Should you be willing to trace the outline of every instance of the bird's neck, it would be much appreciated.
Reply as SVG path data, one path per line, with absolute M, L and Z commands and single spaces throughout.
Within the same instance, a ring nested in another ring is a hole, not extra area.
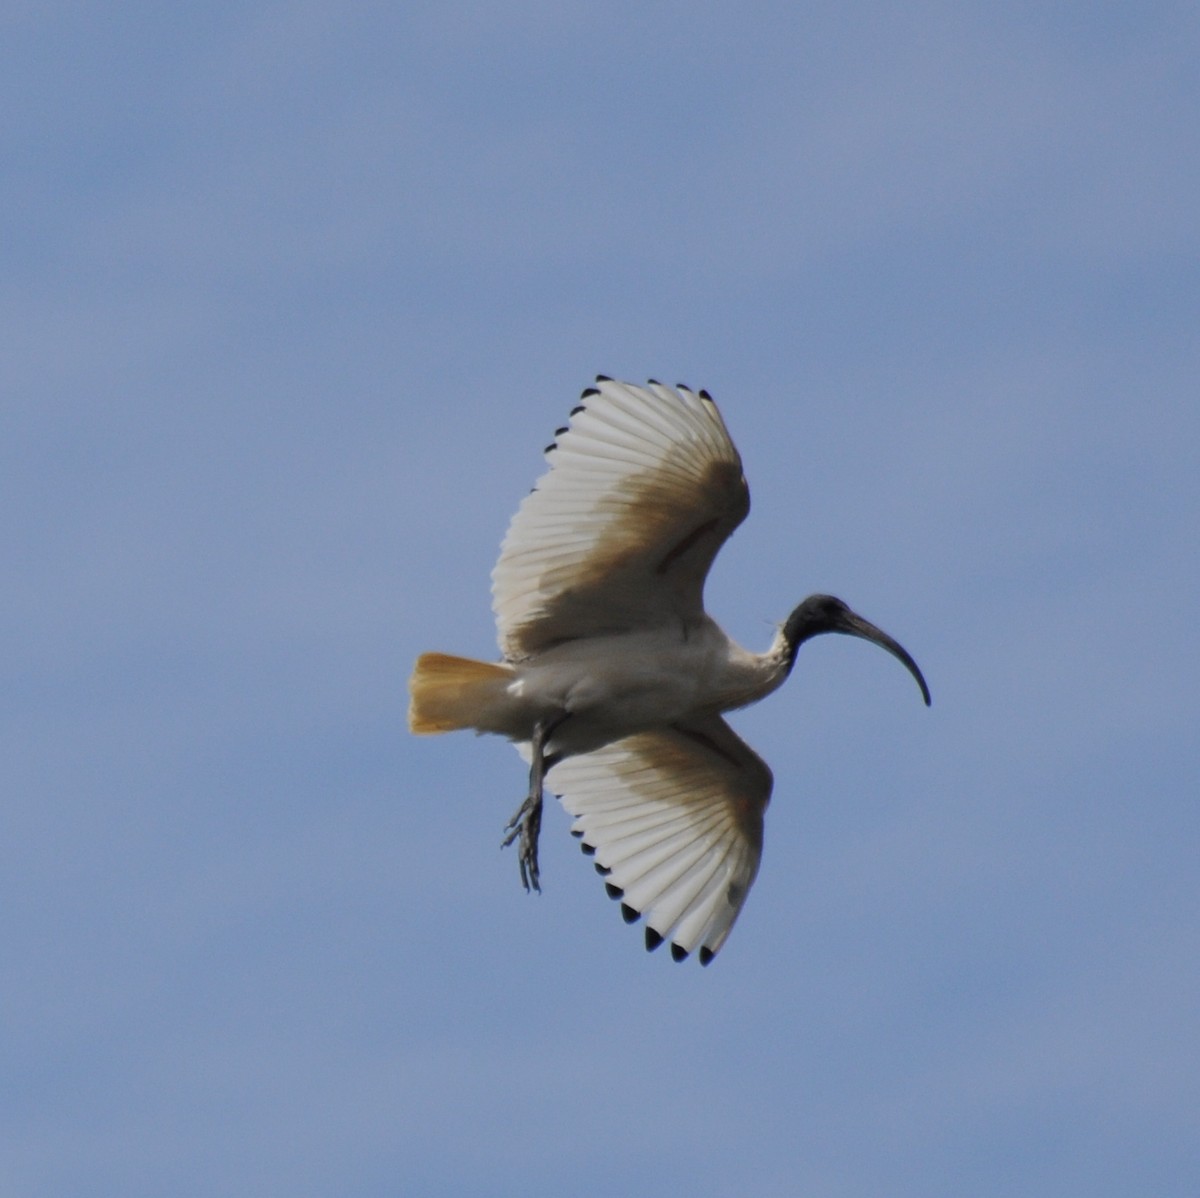
M 779 675 L 776 685 L 781 684 L 788 676 L 793 668 L 797 651 L 801 642 L 792 636 L 787 625 L 781 625 L 777 630 L 769 648 L 762 656 L 765 670 Z
M 736 683 L 730 689 L 737 692 L 736 700 L 729 706 L 740 707 L 758 701 L 778 688 L 786 679 L 791 669 L 794 653 L 781 629 L 775 636 L 769 648 L 764 653 L 755 653 L 740 649 L 731 654 L 731 680 Z

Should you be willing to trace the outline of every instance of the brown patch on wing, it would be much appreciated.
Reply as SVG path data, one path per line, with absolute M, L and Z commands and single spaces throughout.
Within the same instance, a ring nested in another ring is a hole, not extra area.
M 526 620 L 505 634 L 505 653 L 512 659 L 532 655 L 567 640 L 613 632 L 700 614 L 705 578 L 720 547 L 750 511 L 749 491 L 739 463 L 713 460 L 697 478 L 657 470 L 633 476 L 596 500 L 595 511 L 607 517 L 607 525 L 582 556 L 564 548 L 559 565 L 549 552 L 535 584 L 542 599 Z
M 773 787 L 773 776 L 769 767 L 732 729 L 723 718 L 713 717 L 692 725 L 676 725 L 671 729 L 724 761 L 738 775 L 739 783 L 730 786 L 730 800 L 745 834 L 761 848 L 762 818 Z
M 645 917 L 647 949 L 669 940 L 676 960 L 699 948 L 703 964 L 722 946 L 740 911 L 757 872 L 763 841 L 763 816 L 773 786 L 770 768 L 717 716 L 647 732 L 561 762 L 551 770 L 547 780 L 575 819 L 572 831 L 604 877 L 608 894 L 622 901 L 625 920 Z
M 676 559 L 688 551 L 701 537 L 715 528 L 717 524 L 717 519 L 713 518 L 700 525 L 669 551 L 656 568 L 656 573 L 663 574 L 667 572 Z

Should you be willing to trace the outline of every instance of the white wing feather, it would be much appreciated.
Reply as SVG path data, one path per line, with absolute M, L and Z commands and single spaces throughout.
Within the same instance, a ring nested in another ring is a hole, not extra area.
M 493 601 L 501 650 L 509 661 L 518 661 L 571 639 L 657 626 L 700 617 L 704 580 L 717 550 L 749 511 L 749 496 L 739 456 L 708 393 L 650 383 L 645 389 L 601 378 L 587 391 L 546 455 L 552 466 L 522 503 L 510 525 L 493 576 Z
M 672 727 L 630 737 L 589 753 L 565 759 L 552 768 L 546 780 L 575 819 L 572 829 L 605 877 L 609 894 L 620 899 L 627 922 L 645 916 L 648 949 L 668 939 L 678 960 L 699 948 L 701 962 L 707 964 L 725 941 L 743 905 L 760 863 L 763 833 L 763 816 L 773 784 L 770 769 L 717 715 L 684 727 Z

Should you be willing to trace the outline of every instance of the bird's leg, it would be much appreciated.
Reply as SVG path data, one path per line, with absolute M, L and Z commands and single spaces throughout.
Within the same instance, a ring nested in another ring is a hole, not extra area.
M 566 718 L 565 714 L 552 721 L 540 720 L 535 724 L 531 741 L 532 756 L 528 794 L 504 829 L 505 836 L 502 844 L 505 848 L 519 838 L 518 849 L 519 868 L 522 884 L 527 892 L 532 890 L 540 892 L 538 861 L 538 845 L 543 803 L 543 784 L 545 775 L 558 758 L 553 755 L 546 757 L 545 748 L 551 735 Z

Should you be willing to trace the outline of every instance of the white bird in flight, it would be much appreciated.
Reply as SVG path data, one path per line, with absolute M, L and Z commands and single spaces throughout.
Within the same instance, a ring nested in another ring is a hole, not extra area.
M 739 455 L 708 392 L 650 382 L 645 388 L 599 376 L 545 452 L 550 465 L 512 519 L 491 579 L 502 660 L 494 663 L 430 652 L 419 656 L 410 683 L 409 727 L 417 734 L 469 729 L 506 736 L 530 762 L 529 793 L 505 829 L 505 846 L 517 839 L 521 880 L 526 889 L 540 890 L 537 851 L 545 783 L 575 819 L 572 828 L 629 923 L 643 916 L 648 950 L 668 941 L 676 961 L 696 951 L 706 966 L 730 934 L 759 867 L 772 772 L 721 716 L 776 691 L 790 673 L 801 643 L 820 633 L 840 632 L 877 643 L 908 667 L 929 706 L 930 693 L 918 665 L 899 643 L 830 595 L 810 595 L 790 614 L 764 654 L 751 652 L 733 642 L 703 610 L 703 586 L 716 552 L 749 512 L 749 494 Z

